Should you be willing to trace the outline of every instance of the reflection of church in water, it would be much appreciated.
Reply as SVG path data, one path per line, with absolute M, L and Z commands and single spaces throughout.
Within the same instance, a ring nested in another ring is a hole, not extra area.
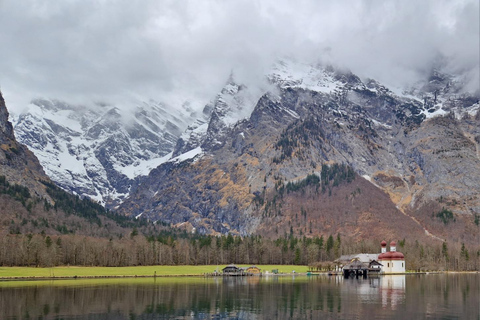
M 381 304 L 381 308 L 388 310 L 395 310 L 404 308 L 406 297 L 406 275 L 384 275 L 382 276 L 365 278 L 352 278 L 346 279 L 343 277 L 335 277 L 336 281 L 343 284 L 342 289 L 345 293 L 345 295 L 356 295 L 355 299 L 357 299 L 363 304 L 367 306 L 372 304 L 377 305 Z
M 370 278 L 370 286 L 377 288 L 381 296 L 382 307 L 394 310 L 401 304 L 405 302 L 405 275 L 387 275 L 377 278 Z

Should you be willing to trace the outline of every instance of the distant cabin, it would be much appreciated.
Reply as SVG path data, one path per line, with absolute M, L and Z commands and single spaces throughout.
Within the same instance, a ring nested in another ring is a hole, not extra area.
M 253 266 L 247 267 L 245 271 L 250 274 L 259 274 L 261 273 L 261 269 L 257 268 L 259 267 Z
M 238 273 L 243 272 L 242 268 L 240 268 L 232 264 L 231 264 L 222 269 L 222 272 L 225 274 L 234 273 Z

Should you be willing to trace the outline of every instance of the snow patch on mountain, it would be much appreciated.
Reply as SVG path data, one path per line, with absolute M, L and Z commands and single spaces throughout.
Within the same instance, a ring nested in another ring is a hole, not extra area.
M 47 174 L 61 187 L 76 194 L 93 198 L 104 204 L 115 205 L 128 194 L 137 177 L 146 175 L 154 168 L 170 159 L 173 148 L 179 136 L 197 116 L 187 103 L 176 109 L 155 101 L 139 102 L 128 108 L 98 104 L 90 106 L 73 106 L 60 101 L 40 99 L 34 101 L 19 115 L 14 119 L 15 133 L 20 142 L 27 145 L 38 157 Z
M 114 166 L 115 170 L 122 173 L 130 179 L 134 179 L 139 176 L 147 176 L 150 172 L 152 170 L 162 164 L 170 160 L 172 156 L 172 152 L 171 152 L 165 156 L 148 160 L 138 160 L 134 163 L 126 166 L 122 166 L 116 163 Z
M 343 86 L 341 82 L 335 79 L 333 72 L 329 71 L 328 69 L 318 65 L 317 66 L 293 61 L 288 59 L 282 59 L 272 66 L 272 70 L 268 76 L 269 80 L 283 88 L 292 87 L 301 88 L 324 93 L 331 93 Z
M 198 148 L 193 149 L 178 156 L 169 160 L 169 162 L 178 162 L 176 163 L 182 162 L 186 160 L 192 159 L 198 156 L 199 156 L 203 155 L 203 151 L 201 147 L 196 147 Z

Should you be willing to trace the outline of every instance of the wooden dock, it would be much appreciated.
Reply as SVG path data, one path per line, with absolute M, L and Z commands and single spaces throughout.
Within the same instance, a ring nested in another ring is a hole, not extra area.
M 216 272 L 212 273 L 204 273 L 205 277 L 235 277 L 254 276 L 259 276 L 263 275 L 261 273 L 257 274 L 242 272 L 230 272 L 226 273 L 218 272 L 219 273 Z

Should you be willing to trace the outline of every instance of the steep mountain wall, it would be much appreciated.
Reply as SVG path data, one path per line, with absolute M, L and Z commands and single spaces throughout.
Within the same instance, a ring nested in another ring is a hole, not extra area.
M 13 127 L 8 118 L 9 114 L 3 97 L 0 91 L 0 176 L 4 176 L 6 180 L 13 184 L 18 184 L 26 187 L 37 196 L 42 197 L 49 198 L 44 185 L 39 181 L 50 181 L 44 172 L 36 156 L 23 145 L 17 142 L 14 134 Z
M 311 234 L 339 232 L 360 237 L 392 234 L 425 236 L 436 241 L 447 239 L 457 242 L 479 242 L 480 198 L 480 122 L 478 94 L 465 93 L 459 78 L 432 71 L 430 77 L 405 91 L 391 89 L 372 79 L 361 79 L 354 74 L 327 66 L 312 66 L 284 60 L 277 62 L 267 76 L 268 86 L 252 88 L 236 83 L 233 75 L 223 89 L 198 115 L 185 111 L 182 116 L 170 113 L 160 105 L 143 105 L 128 122 L 119 109 L 106 107 L 97 112 L 87 109 L 82 111 L 57 101 L 38 101 L 33 103 L 30 111 L 19 116 L 15 129 L 20 137 L 42 157 L 48 174 L 64 189 L 99 200 L 112 207 L 119 205 L 121 214 L 166 222 L 202 233 L 275 234 L 291 233 Z M 335 177 L 298 190 L 287 189 L 323 175 L 337 165 L 344 165 L 355 173 L 355 182 Z M 369 232 L 376 225 L 379 232 Z
M 336 231 L 361 237 L 386 234 L 427 236 L 431 239 L 475 242 L 479 240 L 477 222 L 480 184 L 480 159 L 478 155 L 478 98 L 467 95 L 452 97 L 451 91 L 435 89 L 436 102 L 431 92 L 424 90 L 413 95 L 398 95 L 373 80 L 362 81 L 354 75 L 326 69 L 320 72 L 319 81 L 282 81 L 281 70 L 272 79 L 278 89 L 260 97 L 250 117 L 219 130 L 220 117 L 211 117 L 206 134 L 198 144 L 204 153 L 185 161 L 172 162 L 160 166 L 152 172 L 142 185 L 121 205 L 120 211 L 128 215 L 140 215 L 151 220 L 162 220 L 178 226 L 188 225 L 203 233 L 230 232 L 242 234 L 272 232 L 310 233 L 310 222 L 313 234 Z M 279 189 L 293 183 L 301 182 L 312 174 L 321 176 L 324 169 L 334 164 L 346 164 L 358 174 L 357 180 L 365 179 L 359 193 L 349 189 L 346 182 L 330 181 L 318 195 L 310 189 L 304 190 L 311 195 L 308 201 L 303 194 L 294 193 L 280 197 Z M 331 198 L 324 196 L 330 194 L 338 201 L 351 201 L 352 193 L 366 201 L 363 205 L 346 208 L 329 205 Z M 441 215 L 442 208 L 451 211 L 454 218 L 446 222 Z M 303 203 L 319 202 L 304 207 L 307 217 L 298 225 Z M 339 217 L 334 229 L 325 222 L 326 217 Z M 382 231 L 377 234 L 369 232 L 376 224 Z M 361 222 L 371 218 L 372 224 Z M 457 230 L 454 236 L 447 230 Z M 342 210 L 351 212 L 347 217 Z M 369 202 L 377 205 L 368 207 Z
M 115 107 L 106 105 L 86 106 L 71 105 L 61 101 L 36 99 L 16 118 L 15 129 L 19 142 L 26 144 L 38 157 L 51 179 L 64 189 L 77 195 L 90 197 L 111 208 L 119 204 L 126 195 L 135 188 L 140 179 L 165 160 L 172 151 L 178 138 L 193 118 L 189 109 L 173 110 L 162 104 L 153 101 L 134 105 L 126 111 Z

